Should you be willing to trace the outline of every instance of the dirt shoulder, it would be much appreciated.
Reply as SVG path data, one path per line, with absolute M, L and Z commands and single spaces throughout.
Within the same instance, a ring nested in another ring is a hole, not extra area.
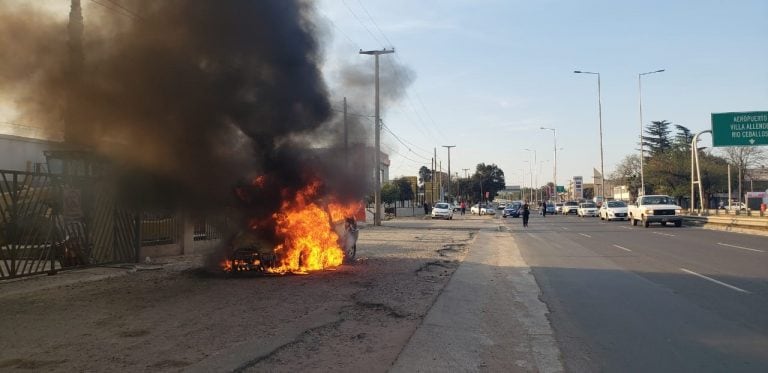
M 174 261 L 157 270 L 93 269 L 99 277 L 91 281 L 67 281 L 64 273 L 60 284 L 41 287 L 42 280 L 33 288 L 34 279 L 0 284 L 0 329 L 5 337 L 0 340 L 0 370 L 5 371 L 220 371 L 386 371 L 395 360 L 464 256 L 474 234 L 472 229 L 450 229 L 450 223 L 414 222 L 404 226 L 368 227 L 361 232 L 356 263 L 328 271 L 300 276 L 246 276 L 231 278 L 211 274 L 197 268 L 202 258 L 184 258 L 185 262 Z

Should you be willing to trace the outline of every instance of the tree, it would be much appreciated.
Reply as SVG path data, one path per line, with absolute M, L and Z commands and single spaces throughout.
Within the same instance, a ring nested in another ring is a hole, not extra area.
M 624 159 L 617 164 L 616 169 L 611 175 L 610 178 L 619 184 L 626 185 L 630 194 L 630 200 L 634 200 L 637 198 L 640 187 L 641 180 L 640 169 L 640 157 L 636 154 L 632 154 L 624 157 Z
M 404 205 L 404 201 L 409 200 L 414 200 L 414 195 L 411 183 L 407 178 L 400 178 L 393 180 L 393 184 L 395 184 L 398 190 L 398 199 L 401 203 L 401 206 Z
M 475 174 L 472 177 L 473 182 L 472 189 L 472 195 L 475 196 L 480 197 L 481 200 L 485 198 L 485 192 L 488 192 L 488 200 L 493 200 L 498 191 L 504 189 L 505 185 L 504 172 L 495 164 L 486 165 L 484 162 L 477 165 Z
M 672 148 L 669 136 L 671 131 L 669 130 L 670 123 L 665 120 L 660 121 L 652 121 L 650 126 L 645 128 L 646 136 L 642 136 L 644 149 L 648 149 L 651 157 L 657 154 L 665 152 Z
M 738 180 L 738 187 L 737 192 L 740 200 L 742 198 L 743 192 L 742 184 L 747 175 L 747 167 L 751 166 L 756 167 L 766 160 L 766 154 L 760 147 L 752 146 L 748 146 L 746 147 L 728 147 L 723 149 L 724 157 L 727 162 L 735 166 L 737 174 L 742 176 Z
M 419 176 L 419 183 L 429 182 L 432 181 L 432 172 L 429 168 L 425 166 L 421 166 L 421 167 L 418 172 Z
M 677 129 L 677 133 L 675 136 L 673 144 L 675 148 L 683 151 L 690 152 L 691 145 L 694 135 L 687 127 L 680 125 L 675 124 L 675 128 Z
M 395 183 L 387 183 L 382 186 L 381 192 L 381 196 L 382 200 L 385 204 L 390 205 L 394 203 L 399 200 L 399 189 Z

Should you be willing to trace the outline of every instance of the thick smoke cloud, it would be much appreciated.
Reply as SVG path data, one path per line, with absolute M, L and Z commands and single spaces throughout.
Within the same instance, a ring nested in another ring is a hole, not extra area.
M 0 9 L 0 49 L 15 57 L 0 60 L 0 85 L 12 91 L 25 120 L 61 131 L 65 125 L 69 144 L 91 149 L 127 169 L 122 185 L 137 202 L 206 207 L 220 206 L 231 194 L 232 186 L 255 175 L 267 174 L 274 179 L 275 188 L 294 188 L 305 184 L 308 177 L 328 177 L 328 184 L 351 185 L 332 180 L 335 176 L 356 177 L 352 172 L 320 173 L 314 166 L 331 169 L 341 166 L 327 162 L 341 157 L 321 157 L 306 149 L 312 136 L 322 140 L 325 149 L 338 149 L 340 139 L 334 124 L 327 89 L 319 71 L 322 58 L 312 6 L 306 1 L 241 1 L 135 0 L 121 3 L 140 17 L 131 18 L 117 12 L 99 12 L 100 17 L 85 18 L 81 72 L 72 69 L 66 21 L 54 20 L 31 8 Z M 361 197 L 365 185 L 357 185 L 343 192 Z M 264 210 L 276 210 L 275 200 L 266 200 Z

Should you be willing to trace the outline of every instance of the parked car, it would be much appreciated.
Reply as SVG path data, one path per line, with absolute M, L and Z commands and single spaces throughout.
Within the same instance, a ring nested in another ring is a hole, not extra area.
M 587 216 L 594 217 L 598 216 L 598 210 L 596 204 L 592 202 L 584 202 L 580 204 L 577 210 L 577 215 L 581 217 L 585 217 Z
M 435 203 L 435 208 L 432 208 L 432 219 L 444 219 L 449 220 L 453 219 L 453 209 L 450 203 L 444 202 Z
M 601 207 L 599 211 L 599 215 L 602 220 L 623 220 L 628 219 L 628 207 L 626 203 L 622 201 L 606 201 Z
M 578 209 L 579 205 L 578 202 L 573 201 L 570 201 L 563 203 L 562 209 L 562 213 L 563 215 L 567 215 L 573 213 L 578 213 Z

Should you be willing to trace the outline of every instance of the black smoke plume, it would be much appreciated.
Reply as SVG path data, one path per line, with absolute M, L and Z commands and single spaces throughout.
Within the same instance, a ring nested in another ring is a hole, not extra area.
M 125 171 L 119 178 L 125 200 L 133 204 L 207 210 L 229 203 L 234 185 L 249 183 L 255 175 L 269 175 L 273 189 L 297 189 L 313 178 L 321 178 L 326 186 L 347 197 L 360 199 L 367 191 L 367 176 L 360 167 L 346 167 L 341 153 L 343 145 L 319 68 L 322 58 L 318 35 L 322 34 L 310 2 L 297 0 L 221 1 L 197 0 L 137 0 L 119 2 L 134 15 L 129 17 L 118 9 L 96 11 L 92 5 L 82 26 L 82 57 L 75 72 L 72 68 L 72 41 L 65 20 L 55 20 L 32 8 L 0 8 L 0 50 L 8 52 L 0 62 L 0 85 L 15 92 L 15 101 L 26 121 L 63 131 L 71 145 L 91 150 L 112 160 Z M 257 196 L 259 209 L 268 214 L 279 209 L 278 190 L 271 190 Z

